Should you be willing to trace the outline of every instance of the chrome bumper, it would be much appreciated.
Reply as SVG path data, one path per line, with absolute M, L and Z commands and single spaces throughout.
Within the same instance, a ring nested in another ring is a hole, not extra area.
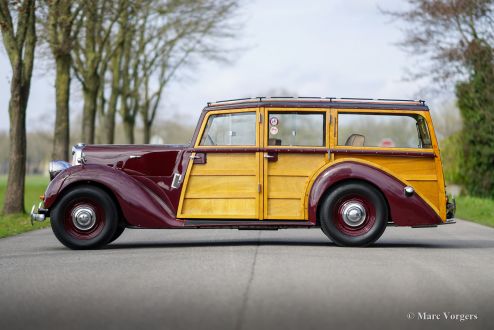
M 41 207 L 42 206 L 42 202 L 40 202 L 36 210 L 36 204 L 33 205 L 31 210 L 30 215 L 31 224 L 34 225 L 34 221 L 41 222 L 45 220 L 46 220 L 46 216 L 48 212 L 48 210 Z

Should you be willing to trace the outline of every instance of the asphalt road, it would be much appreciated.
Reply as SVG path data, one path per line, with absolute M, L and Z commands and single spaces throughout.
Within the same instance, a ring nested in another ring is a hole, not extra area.
M 494 229 L 466 222 L 460 221 L 454 225 L 425 229 L 389 228 L 373 248 L 337 248 L 317 229 L 300 229 L 273 231 L 199 230 L 127 230 L 121 238 L 102 251 L 71 251 L 60 245 L 49 228 L 0 240 L 0 329 L 264 329 L 316 329 L 431 328 L 486 329 L 494 323 Z M 445 319 L 443 312 L 464 315 L 473 314 L 473 320 Z M 439 318 L 434 320 L 420 319 L 428 317 Z

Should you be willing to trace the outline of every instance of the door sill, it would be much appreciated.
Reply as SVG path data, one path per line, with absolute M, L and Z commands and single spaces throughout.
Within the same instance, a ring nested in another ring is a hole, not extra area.
M 309 221 L 285 220 L 257 220 L 253 219 L 237 220 L 205 219 L 196 219 L 192 220 L 185 220 L 185 227 L 198 228 L 208 228 L 206 227 L 215 228 L 253 228 L 251 227 L 260 228 L 268 228 L 273 227 L 277 228 L 300 227 L 313 227 L 316 225 Z

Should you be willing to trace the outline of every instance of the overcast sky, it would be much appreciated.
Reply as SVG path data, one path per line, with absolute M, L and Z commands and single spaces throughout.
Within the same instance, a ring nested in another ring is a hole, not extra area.
M 236 53 L 231 64 L 203 62 L 187 73 L 187 77 L 173 83 L 166 92 L 159 117 L 163 119 L 174 115 L 194 123 L 207 101 L 256 96 L 266 96 L 269 91 L 285 90 L 300 96 L 368 97 L 377 98 L 414 98 L 420 96 L 418 83 L 403 81 L 406 69 L 413 65 L 415 60 L 395 46 L 402 36 L 399 26 L 381 14 L 378 8 L 402 9 L 406 1 L 398 0 L 312 0 L 298 1 L 278 0 L 246 1 L 241 11 L 241 18 L 245 23 L 241 35 L 234 40 L 230 40 L 226 46 L 246 49 Z M 52 126 L 54 121 L 54 78 L 45 70 L 37 70 L 33 79 L 32 91 L 28 107 L 27 124 L 29 130 L 41 125 Z M 8 105 L 10 67 L 3 48 L 0 52 L 0 130 L 8 129 Z M 76 112 L 80 113 L 81 103 L 77 102 L 74 107 Z M 74 98 L 79 97 L 79 93 L 73 93 Z

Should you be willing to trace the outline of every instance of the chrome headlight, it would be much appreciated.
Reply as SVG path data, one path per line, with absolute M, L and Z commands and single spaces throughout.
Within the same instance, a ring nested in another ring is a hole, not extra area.
M 85 157 L 84 159 L 83 149 L 85 146 L 86 145 L 82 143 L 78 143 L 72 147 L 72 164 L 73 166 L 85 163 Z
M 55 161 L 51 161 L 49 164 L 49 168 L 50 180 L 53 180 L 59 173 L 68 168 L 71 167 L 71 164 L 65 161 L 57 160 Z

